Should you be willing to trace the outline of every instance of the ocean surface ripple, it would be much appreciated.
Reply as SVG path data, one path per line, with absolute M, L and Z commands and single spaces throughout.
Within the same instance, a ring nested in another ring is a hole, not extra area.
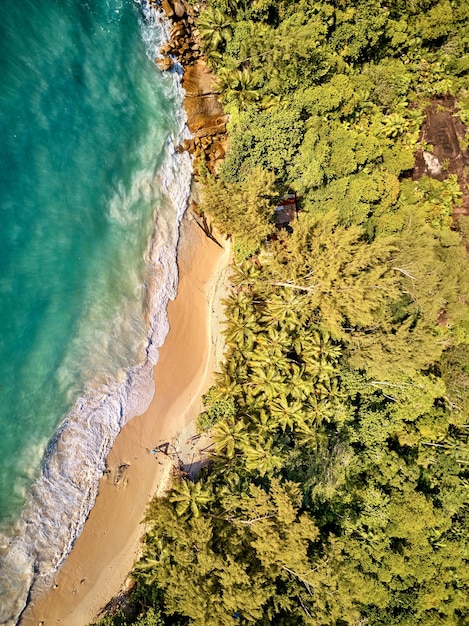
M 0 381 L 11 395 L 0 418 L 0 427 L 11 437 L 12 459 L 0 471 L 16 468 L 0 485 L 4 515 L 0 522 L 0 622 L 15 624 L 30 596 L 52 585 L 54 575 L 79 535 L 95 499 L 108 452 L 124 423 L 146 409 L 154 392 L 152 370 L 168 330 L 166 309 L 177 288 L 176 252 L 179 226 L 190 191 L 191 163 L 187 153 L 179 154 L 175 148 L 187 135 L 180 83 L 176 73 L 158 74 L 153 61 L 169 30 L 163 16 L 130 0 L 77 1 L 28 0 L 8 10 L 0 31 L 0 51 L 5 58 L 19 42 L 7 39 L 21 18 L 23 44 L 4 68 L 5 88 L 0 96 L 0 118 L 11 131 L 0 157 L 10 164 L 10 176 L 0 175 L 0 211 L 9 217 L 1 259 L 0 298 L 11 305 L 12 318 L 26 309 L 21 348 L 14 321 L 7 323 L 2 343 Z M 17 212 L 19 202 L 25 211 L 31 203 L 28 215 Z M 27 106 L 19 103 L 28 89 Z M 21 291 L 19 304 L 10 294 Z M 11 126 L 15 114 L 21 123 Z M 15 283 L 24 273 L 24 283 Z

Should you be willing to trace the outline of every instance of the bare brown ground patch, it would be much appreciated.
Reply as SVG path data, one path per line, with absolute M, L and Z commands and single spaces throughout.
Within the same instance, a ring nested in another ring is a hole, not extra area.
M 426 112 L 426 117 L 421 130 L 420 141 L 432 147 L 432 151 L 417 150 L 415 164 L 412 175 L 413 180 L 417 180 L 424 176 L 428 176 L 440 180 L 444 180 L 451 174 L 456 174 L 463 197 L 461 205 L 453 207 L 453 219 L 456 223 L 459 215 L 469 215 L 469 152 L 466 146 L 467 136 L 467 128 L 457 115 L 458 109 L 457 101 L 451 96 L 441 96 L 433 100 Z

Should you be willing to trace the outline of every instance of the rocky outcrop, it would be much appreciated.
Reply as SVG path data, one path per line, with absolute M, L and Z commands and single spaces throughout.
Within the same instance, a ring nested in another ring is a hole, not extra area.
M 171 70 L 174 66 L 174 60 L 170 57 L 162 57 L 156 59 L 155 62 L 158 67 L 161 71 L 167 71 Z
M 192 64 L 202 56 L 202 48 L 200 39 L 196 24 L 198 13 L 198 7 L 195 5 L 189 5 L 183 0 L 162 0 L 161 3 L 154 1 L 153 5 L 162 9 L 166 15 L 172 22 L 172 26 L 170 32 L 170 39 L 162 48 L 160 52 L 165 56 L 173 56 L 184 66 Z
M 226 129 L 227 118 L 219 101 L 215 85 L 215 78 L 204 59 L 200 37 L 197 27 L 198 6 L 188 5 L 185 0 L 152 0 L 151 4 L 156 8 L 162 9 L 171 21 L 170 39 L 160 50 L 161 56 L 155 61 L 162 72 L 173 69 L 175 59 L 184 67 L 183 87 L 186 93 L 184 104 L 188 120 L 187 122 L 192 138 L 183 142 L 179 149 L 188 151 L 195 156 L 195 173 L 197 173 L 197 164 L 203 161 L 212 173 L 216 173 L 226 152 L 228 141 Z
M 419 139 L 424 144 L 432 146 L 432 152 L 420 150 L 415 153 L 415 164 L 412 176 L 415 181 L 425 175 L 439 180 L 444 180 L 450 174 L 456 174 L 462 194 L 462 204 L 453 207 L 452 218 L 456 221 L 459 215 L 469 215 L 469 151 L 467 147 L 467 129 L 458 116 L 458 103 L 452 96 L 442 96 L 433 99 L 426 112 Z
M 195 156 L 196 160 L 205 160 L 211 172 L 215 173 L 225 154 L 228 142 L 226 130 L 227 117 L 218 99 L 218 94 L 213 90 L 214 77 L 204 60 L 201 59 L 189 66 L 185 67 L 183 85 L 186 93 L 185 102 L 185 107 L 188 119 L 188 126 L 193 138 L 184 142 L 183 147 Z

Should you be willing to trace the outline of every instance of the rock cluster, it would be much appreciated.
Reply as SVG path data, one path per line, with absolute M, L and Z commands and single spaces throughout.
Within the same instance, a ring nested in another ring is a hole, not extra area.
M 210 162 L 222 160 L 225 155 L 225 148 L 223 144 L 226 140 L 226 134 L 215 134 L 210 136 L 200 137 L 202 138 L 197 137 L 186 140 L 181 144 L 180 149 L 185 150 L 194 155 L 196 159 L 204 158 L 205 160 L 209 162 L 209 169 L 214 169 L 210 166 Z
M 170 40 L 164 45 L 160 51 L 164 58 L 174 57 L 184 66 L 192 63 L 199 59 L 202 55 L 202 48 L 199 34 L 196 25 L 196 19 L 199 11 L 197 6 L 188 5 L 184 0 L 151 0 L 150 4 L 157 8 L 161 8 L 172 22 L 172 26 L 170 32 Z M 159 66 L 162 60 L 157 60 Z
M 203 59 L 185 67 L 183 85 L 186 93 L 185 100 L 185 108 L 188 119 L 187 123 L 193 138 L 185 141 L 182 147 L 195 156 L 196 162 L 195 168 L 197 171 L 197 161 L 204 161 L 212 173 L 216 173 L 219 166 L 224 157 L 228 141 L 226 130 L 227 117 L 218 99 L 218 94 L 213 90 L 214 76 Z
M 218 99 L 218 93 L 214 88 L 215 78 L 204 59 L 202 45 L 196 24 L 199 11 L 197 6 L 188 5 L 185 0 L 150 0 L 156 8 L 161 8 L 172 23 L 169 40 L 160 51 L 163 56 L 156 60 L 158 67 L 163 71 L 171 70 L 174 64 L 174 57 L 184 67 L 183 87 L 186 94 L 184 104 L 188 120 L 187 125 L 193 137 L 180 145 L 180 150 L 186 150 L 195 156 L 195 173 L 197 173 L 197 163 L 204 162 L 212 173 L 216 173 L 226 152 L 228 141 L 226 129 L 227 118 Z

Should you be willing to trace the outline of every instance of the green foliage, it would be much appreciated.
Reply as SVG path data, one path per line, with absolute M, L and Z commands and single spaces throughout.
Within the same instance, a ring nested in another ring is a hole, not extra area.
M 134 572 L 145 605 L 155 607 L 149 623 L 287 625 L 450 626 L 468 623 L 469 563 L 469 434 L 467 424 L 469 405 L 467 220 L 461 216 L 457 231 L 451 223 L 452 208 L 462 200 L 457 178 L 412 180 L 415 150 L 422 148 L 421 127 L 431 96 L 451 93 L 458 98 L 460 120 L 468 121 L 469 3 L 446 0 L 404 0 L 252 1 L 211 0 L 203 12 L 198 26 L 230 119 L 230 147 L 218 179 L 206 178 L 202 207 L 223 231 L 233 235 L 236 261 L 230 278 L 233 289 L 225 302 L 225 358 L 211 390 L 206 394 L 198 428 L 210 429 L 212 440 L 210 463 L 195 482 L 177 479 L 167 496 L 150 503 L 143 555 Z M 272 214 L 276 202 L 286 189 L 296 191 L 301 213 L 288 230 L 276 231 Z
M 224 71 L 220 70 L 217 82 L 217 87 L 220 91 L 220 97 L 226 104 L 233 100 L 240 109 L 244 110 L 249 104 L 260 99 L 260 94 L 257 88 L 257 81 L 255 75 L 245 68 L 243 70 L 235 69 L 236 70 Z
M 466 419 L 469 409 L 469 357 L 467 345 L 457 345 L 446 351 L 443 355 L 439 365 L 442 378 L 445 382 L 447 390 L 447 398 L 455 410 L 456 415 L 462 420 Z
M 277 280 L 291 281 L 303 288 L 307 294 L 307 306 L 320 324 L 332 332 L 335 337 L 348 341 L 350 328 L 371 328 L 384 316 L 388 304 L 398 297 L 398 287 L 391 261 L 397 251 L 394 240 L 383 238 L 369 244 L 362 229 L 357 226 L 346 228 L 338 224 L 335 212 L 313 217 L 305 214 L 299 222 L 292 235 L 283 237 L 276 245 L 276 254 L 268 260 L 266 271 Z
M 137 565 L 135 574 L 140 583 L 156 585 L 163 592 L 165 609 L 168 614 L 183 614 L 189 616 L 192 624 L 232 624 L 235 614 L 242 623 L 275 619 L 276 614 L 286 611 L 300 623 L 313 623 L 305 618 L 301 603 L 314 604 L 315 600 L 308 593 L 309 580 L 315 580 L 314 572 L 306 565 L 308 548 L 317 537 L 317 530 L 307 514 L 300 512 L 301 497 L 298 487 L 292 483 L 273 480 L 266 488 L 250 485 L 248 490 L 232 493 L 218 488 L 217 504 L 208 518 L 192 517 L 182 526 L 169 500 L 156 499 L 151 504 L 147 518 L 148 531 L 144 555 Z
M 277 107 L 262 111 L 250 109 L 240 114 L 237 126 L 231 134 L 230 140 L 232 147 L 221 169 L 221 178 L 228 182 L 237 182 L 243 180 L 247 172 L 258 167 L 262 167 L 275 174 L 277 179 L 284 178 L 290 166 L 295 153 L 302 140 L 304 129 L 304 123 L 301 119 L 299 111 L 292 108 Z
M 381 42 L 386 30 L 387 14 L 382 9 L 381 4 L 378 0 L 356 2 L 354 7 L 336 11 L 336 27 L 331 42 L 332 47 L 343 57 L 354 62 L 366 60 L 379 53 Z
M 437 4 L 426 13 L 419 15 L 417 22 L 417 26 L 421 34 L 422 40 L 434 41 L 446 36 L 451 33 L 451 29 L 454 28 L 454 19 L 452 3 L 448 0 L 441 0 Z
M 461 215 L 458 219 L 457 225 L 458 229 L 462 236 L 464 241 L 467 242 L 469 238 L 469 216 Z
M 124 610 L 120 609 L 111 615 L 106 615 L 93 625 L 95 626 L 165 626 L 167 623 L 159 608 L 152 606 L 148 607 L 149 596 L 156 595 L 152 593 L 142 595 L 142 587 L 138 584 L 130 594 L 127 600 L 127 616 Z M 129 615 L 137 612 L 136 618 Z
M 145 615 L 139 618 L 137 622 L 135 622 L 135 626 L 164 626 L 164 622 L 162 618 L 160 612 L 156 613 L 154 608 L 151 607 Z
M 210 428 L 223 418 L 229 418 L 235 414 L 235 408 L 233 400 L 230 398 L 216 398 L 213 387 L 203 396 L 204 412 L 199 415 L 197 422 L 199 431 L 204 432 Z
M 202 12 L 199 17 L 197 26 L 203 43 L 204 49 L 208 52 L 212 52 L 216 51 L 225 43 L 231 40 L 232 34 L 232 27 L 231 20 L 219 9 L 210 7 Z
M 389 110 L 397 106 L 403 100 L 405 100 L 413 83 L 414 78 L 412 69 L 400 59 L 392 58 L 384 59 L 378 64 L 372 63 L 366 68 L 366 73 L 370 78 L 370 85 L 372 85 L 372 98 L 375 103 Z
M 276 195 L 273 175 L 257 166 L 249 171 L 241 182 L 225 182 L 219 179 L 208 178 L 204 187 L 203 199 L 199 209 L 210 214 L 219 228 L 243 241 L 251 253 L 255 251 L 263 239 L 273 232 L 274 228 L 273 219 L 274 199 Z

